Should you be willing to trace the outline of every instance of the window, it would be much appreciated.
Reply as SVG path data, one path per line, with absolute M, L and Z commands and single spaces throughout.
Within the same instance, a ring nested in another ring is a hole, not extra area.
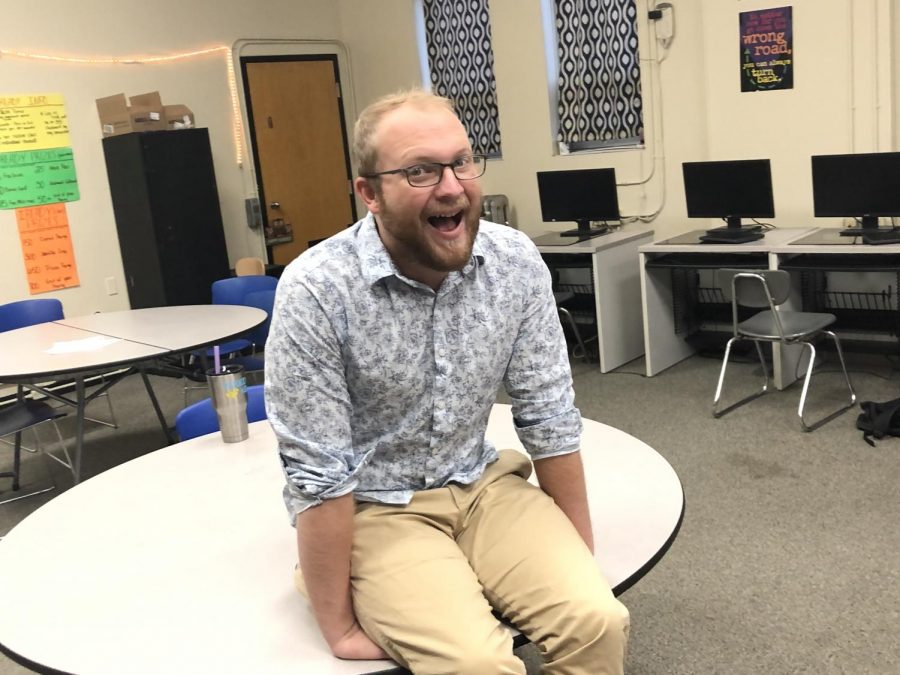
M 474 152 L 491 157 L 501 157 L 501 147 L 488 0 L 418 0 L 419 40 L 424 82 L 430 83 L 432 91 L 453 101 L 456 110 L 467 130 Z
M 635 0 L 544 0 L 544 19 L 547 36 L 548 71 L 551 79 L 551 97 L 556 128 L 556 139 L 562 154 L 580 150 L 640 146 L 643 142 L 643 127 L 637 28 L 637 9 Z

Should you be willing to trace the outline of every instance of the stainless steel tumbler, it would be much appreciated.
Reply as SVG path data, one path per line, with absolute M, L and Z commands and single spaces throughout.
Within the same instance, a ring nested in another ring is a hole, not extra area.
M 246 380 L 242 365 L 223 365 L 217 374 L 214 369 L 207 371 L 207 378 L 211 395 L 212 403 L 217 415 L 223 440 L 227 443 L 239 442 L 248 438 L 248 430 Z

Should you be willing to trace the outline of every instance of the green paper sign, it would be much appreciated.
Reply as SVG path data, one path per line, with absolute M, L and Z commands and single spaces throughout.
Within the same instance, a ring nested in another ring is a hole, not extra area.
M 80 199 L 71 147 L 6 153 L 0 153 L 0 209 L 13 209 L 55 203 L 75 201 Z

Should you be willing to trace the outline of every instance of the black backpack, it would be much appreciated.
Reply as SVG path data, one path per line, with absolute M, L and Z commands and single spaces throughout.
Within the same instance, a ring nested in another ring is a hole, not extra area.
M 857 428 L 863 431 L 863 438 L 871 446 L 876 446 L 872 438 L 881 439 L 887 436 L 900 436 L 900 397 L 883 403 L 868 401 L 860 402 L 862 412 L 858 415 L 856 423 Z

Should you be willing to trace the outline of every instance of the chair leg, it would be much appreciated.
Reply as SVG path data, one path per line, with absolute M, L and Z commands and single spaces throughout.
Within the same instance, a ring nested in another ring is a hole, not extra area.
M 569 310 L 563 307 L 557 307 L 559 315 L 566 318 L 578 345 L 572 351 L 573 358 L 582 358 L 586 361 L 590 360 L 586 347 L 581 337 L 580 332 L 574 319 Z M 580 354 L 578 353 L 580 349 Z
M 810 348 L 810 356 L 802 389 L 798 410 L 798 414 L 803 431 L 810 432 L 820 427 L 843 413 L 855 405 L 857 398 L 852 386 L 847 370 L 839 339 L 833 331 L 822 331 L 833 339 L 835 345 L 845 382 L 850 394 L 849 402 L 843 405 L 836 410 L 816 421 L 808 424 L 804 417 L 804 410 L 815 359 L 815 347 L 809 342 L 802 343 Z
M 45 452 L 43 457 L 49 478 L 52 484 L 50 487 L 32 491 L 24 494 L 20 494 L 1 500 L 0 505 L 9 503 L 48 492 L 58 488 L 58 486 L 52 473 L 46 463 L 47 456 L 52 456 Z M 12 489 L 15 493 L 20 489 L 19 478 L 20 465 L 18 457 L 14 457 L 14 471 L 10 474 L 8 473 L 0 474 L 0 476 L 5 477 L 13 476 L 13 481 Z M 37 428 L 33 427 L 33 432 L 35 436 L 35 443 L 36 447 L 40 447 L 41 443 L 37 433 Z M 62 437 L 57 426 L 57 433 L 62 444 Z M 17 435 L 21 436 L 21 431 Z M 58 458 L 52 457 L 58 461 Z
M 743 339 L 739 337 L 732 337 L 727 343 L 722 365 L 714 397 L 712 413 L 714 418 L 718 418 L 735 409 L 751 401 L 768 392 L 769 388 L 769 376 L 763 353 L 759 341 L 752 339 L 763 371 L 764 379 L 763 385 L 761 389 L 720 410 L 718 408 L 724 384 L 726 371 L 729 360 L 731 349 L 734 343 Z

